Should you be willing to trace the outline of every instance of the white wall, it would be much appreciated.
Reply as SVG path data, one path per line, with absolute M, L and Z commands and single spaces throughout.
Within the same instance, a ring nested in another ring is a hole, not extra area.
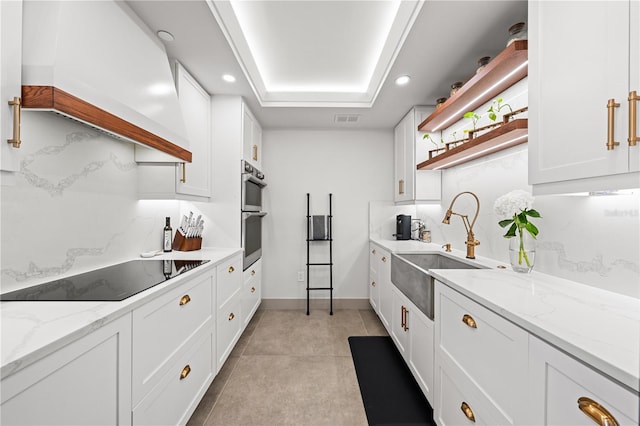
M 368 202 L 373 199 L 388 199 L 392 198 L 393 164 L 393 136 L 391 131 L 343 131 L 265 130 L 263 134 L 263 167 L 268 185 L 265 191 L 265 208 L 268 213 L 264 221 L 263 276 L 263 297 L 267 299 L 306 298 L 305 283 L 297 281 L 297 271 L 306 271 L 306 192 L 311 194 L 312 214 L 328 214 L 328 194 L 333 192 L 334 238 L 334 285 L 336 298 L 366 298 L 368 294 Z M 328 284 L 325 267 L 321 272 L 311 275 L 311 286 L 324 286 Z M 327 251 L 325 243 L 314 242 L 318 262 Z M 328 297 L 328 292 L 315 292 L 314 297 Z
M 542 214 L 542 219 L 532 219 L 540 231 L 538 239 L 536 260 L 534 270 L 563 278 L 640 298 L 640 225 L 639 216 L 640 196 L 637 192 L 632 195 L 598 196 L 537 196 L 532 206 Z M 418 217 L 426 219 L 434 241 L 439 243 L 450 242 L 454 248 L 465 250 L 466 231 L 459 217 L 452 217 L 450 226 L 441 223 L 444 214 L 455 195 L 463 191 L 471 191 L 479 197 L 481 205 L 478 220 L 474 228 L 476 238 L 482 243 L 476 249 L 476 255 L 508 262 L 508 240 L 502 237 L 506 231 L 498 226 L 499 219 L 493 209 L 494 202 L 500 196 L 514 189 L 532 190 L 527 183 L 528 151 L 526 144 L 443 171 L 442 205 L 416 205 Z M 475 202 L 471 196 L 463 195 L 455 202 L 454 211 L 469 215 L 471 219 L 475 209 Z

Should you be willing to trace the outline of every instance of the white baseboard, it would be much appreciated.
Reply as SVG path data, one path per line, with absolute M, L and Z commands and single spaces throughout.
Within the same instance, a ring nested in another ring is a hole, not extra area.
M 262 299 L 260 309 L 269 310 L 306 310 L 306 299 Z M 361 310 L 372 309 L 368 298 L 363 298 L 361 299 L 333 299 L 333 306 L 334 310 L 338 309 L 345 310 Z M 310 309 L 329 309 L 329 299 L 310 299 Z

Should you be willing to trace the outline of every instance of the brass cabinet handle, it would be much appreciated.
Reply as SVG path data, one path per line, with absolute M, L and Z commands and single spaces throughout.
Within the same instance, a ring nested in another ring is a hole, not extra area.
M 387 258 L 383 256 L 382 259 L 381 257 L 382 262 L 386 262 L 387 260 Z
M 376 285 L 375 280 L 374 282 L 373 280 L 371 284 L 374 288 Z
M 251 276 L 254 276 L 256 274 L 255 270 L 252 270 L 251 272 Z
M 21 143 L 20 134 L 21 110 L 21 98 L 17 97 L 14 97 L 13 100 L 8 101 L 8 105 L 13 106 L 13 138 L 6 141 L 15 148 L 20 148 Z
M 185 305 L 191 301 L 190 297 L 187 293 L 186 295 L 182 296 L 179 302 L 180 307 L 181 306 Z
M 404 188 L 404 181 L 405 180 L 401 179 L 398 181 L 399 187 L 398 191 L 399 195 L 401 195 L 405 193 Z
M 470 421 L 475 423 L 475 417 L 473 412 L 471 408 L 467 403 L 463 401 L 461 405 L 461 409 L 465 415 Z
M 258 147 L 255 143 L 252 148 L 253 148 L 253 155 L 252 157 L 254 161 L 257 161 L 258 159 Z
M 182 380 L 186 378 L 190 373 L 191 371 L 191 367 L 188 365 L 186 365 L 182 370 L 180 374 L 180 380 Z
M 230 266 L 228 269 L 228 273 L 233 273 L 235 270 L 233 266 Z
M 402 307 L 403 314 L 402 323 L 402 327 L 405 332 L 408 331 L 407 319 L 408 309 L 403 306 Z
M 180 180 L 180 182 L 185 183 L 186 183 L 186 164 L 187 163 L 183 162 L 181 163 L 182 173 Z
M 606 143 L 607 150 L 612 150 L 620 143 L 614 141 L 615 137 L 614 136 L 614 108 L 619 108 L 620 104 L 615 102 L 615 99 L 609 99 L 607 103 L 608 115 L 607 140 L 607 145 Z
M 371 252 L 373 252 L 371 253 L 375 255 L 376 254 L 376 250 L 374 248 Z
M 231 321 L 235 318 L 235 317 L 234 313 L 230 313 L 228 317 L 228 320 Z
M 637 129 L 636 125 L 637 119 L 637 112 L 636 105 L 640 98 L 636 91 L 631 91 L 628 98 L 629 104 L 629 127 L 628 142 L 629 146 L 636 146 L 638 141 L 640 141 L 640 137 L 637 133 Z
M 252 292 L 250 293 L 254 293 L 256 289 L 254 288 L 256 287 L 252 287 L 250 291 Z
M 468 327 L 476 329 L 477 328 L 477 324 L 475 320 L 470 315 L 466 314 L 464 314 L 462 320 L 462 322 L 468 326 Z
M 619 424 L 613 415 L 607 410 L 599 404 L 593 400 L 587 397 L 582 397 L 577 400 L 579 409 L 587 416 L 593 420 L 597 424 L 603 426 L 618 426 Z

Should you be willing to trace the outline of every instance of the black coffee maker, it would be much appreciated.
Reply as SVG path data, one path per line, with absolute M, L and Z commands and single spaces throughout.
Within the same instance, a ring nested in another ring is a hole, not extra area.
M 411 237 L 411 215 L 397 215 L 396 220 L 396 234 L 394 234 L 397 240 L 409 240 Z

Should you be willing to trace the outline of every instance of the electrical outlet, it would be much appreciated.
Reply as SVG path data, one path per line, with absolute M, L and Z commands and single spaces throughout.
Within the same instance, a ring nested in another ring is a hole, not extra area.
M 304 272 L 302 271 L 298 271 L 297 276 L 298 283 L 299 282 L 303 282 L 304 280 Z

